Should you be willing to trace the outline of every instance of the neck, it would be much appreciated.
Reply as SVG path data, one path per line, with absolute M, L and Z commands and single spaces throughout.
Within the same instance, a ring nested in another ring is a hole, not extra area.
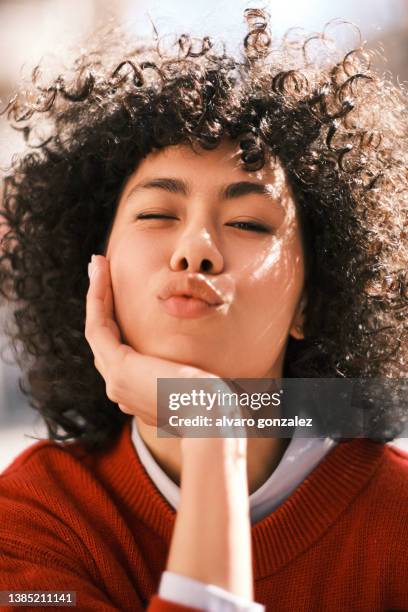
M 253 493 L 268 479 L 279 463 L 290 441 L 286 438 L 248 438 L 247 445 L 247 470 L 249 494 Z M 139 434 L 155 460 L 171 480 L 180 486 L 181 470 L 182 464 L 181 459 L 180 438 L 157 438 L 156 427 L 147 425 L 138 417 L 135 417 Z

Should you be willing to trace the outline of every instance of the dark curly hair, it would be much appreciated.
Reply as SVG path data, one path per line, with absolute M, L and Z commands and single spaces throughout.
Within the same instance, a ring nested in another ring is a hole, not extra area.
M 119 36 L 114 35 L 111 50 L 105 37 L 99 48 L 89 48 L 75 62 L 70 71 L 45 84 L 40 67 L 34 69 L 30 87 L 12 97 L 4 112 L 15 129 L 21 130 L 30 150 L 13 163 L 5 179 L 1 216 L 4 224 L 0 265 L 0 290 L 6 301 L 16 302 L 6 332 L 24 377 L 19 383 L 47 424 L 49 438 L 58 440 L 79 439 L 90 449 L 106 448 L 115 438 L 128 416 L 106 397 L 105 382 L 94 367 L 93 354 L 84 336 L 85 300 L 88 287 L 87 265 L 92 253 L 103 253 L 123 185 L 142 159 L 153 150 L 180 143 L 212 149 L 224 138 L 239 139 L 243 168 L 251 172 L 262 167 L 268 154 L 279 157 L 297 199 L 305 241 L 307 305 L 304 341 L 289 338 L 283 371 L 286 377 L 406 378 L 408 363 L 407 99 L 402 89 L 370 68 L 371 53 L 360 44 L 346 55 L 334 50 L 326 33 L 304 37 L 289 32 L 277 43 L 271 38 L 268 15 L 264 10 L 246 9 L 248 30 L 237 58 L 209 38 L 195 39 L 184 33 L 172 47 L 157 36 L 149 42 L 118 46 Z M 388 413 L 374 439 L 388 440 L 395 437 L 395 415 Z

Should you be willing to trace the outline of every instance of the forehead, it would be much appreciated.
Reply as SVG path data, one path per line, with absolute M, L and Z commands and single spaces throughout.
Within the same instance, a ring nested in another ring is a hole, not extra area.
M 280 190 L 286 185 L 286 177 L 282 166 L 277 158 L 269 156 L 262 169 L 255 171 L 246 171 L 241 160 L 241 150 L 238 142 L 225 140 L 216 149 L 206 150 L 198 146 L 194 148 L 187 145 L 174 145 L 149 153 L 140 163 L 135 171 L 131 176 L 123 195 L 138 181 L 151 178 L 176 176 L 182 177 L 194 187 L 198 189 L 207 191 L 216 186 L 230 182 L 250 180 L 268 185 L 272 188 Z

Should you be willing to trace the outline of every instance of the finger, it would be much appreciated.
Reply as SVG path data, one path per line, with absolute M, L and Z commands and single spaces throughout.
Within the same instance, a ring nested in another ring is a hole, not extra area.
M 105 295 L 104 299 L 105 311 L 107 317 L 114 320 L 114 304 L 112 282 L 110 270 L 110 262 L 105 256 L 101 255 L 97 255 L 95 259 L 97 265 L 102 267 L 105 278 Z
M 110 269 L 110 263 L 108 259 L 103 256 L 98 256 L 98 260 L 102 265 L 105 269 L 106 273 L 106 292 L 104 300 L 105 312 L 108 319 L 108 324 L 111 329 L 119 341 L 122 341 L 121 337 L 121 333 L 116 321 L 114 306 L 113 288 L 112 283 Z
M 109 316 L 112 320 L 114 317 L 114 306 L 112 292 L 111 288 L 108 287 L 104 300 L 105 311 L 108 317 Z
M 107 367 L 109 360 L 114 358 L 115 353 L 119 350 L 121 344 L 119 340 L 119 334 L 114 331 L 113 321 L 109 314 L 109 306 L 107 311 L 105 301 L 109 286 L 109 277 L 107 266 L 102 262 L 105 258 L 97 256 L 94 260 L 92 269 L 93 271 L 91 278 L 86 300 L 86 317 L 85 334 L 94 354 L 102 368 Z

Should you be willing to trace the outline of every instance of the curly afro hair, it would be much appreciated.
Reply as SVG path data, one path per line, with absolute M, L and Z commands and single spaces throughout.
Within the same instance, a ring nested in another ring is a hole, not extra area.
M 112 49 L 106 42 L 82 53 L 70 70 L 45 84 L 39 66 L 34 70 L 30 86 L 13 97 L 4 111 L 14 128 L 22 131 L 29 151 L 14 160 L 4 182 L 0 271 L 0 290 L 7 304 L 15 303 L 6 331 L 24 378 L 19 381 L 33 408 L 43 415 L 51 440 L 79 439 L 87 448 L 102 449 L 112 443 L 128 416 L 107 398 L 104 381 L 94 366 L 93 354 L 84 336 L 87 265 L 92 253 L 103 253 L 122 187 L 139 162 L 151 151 L 179 143 L 213 149 L 225 138 L 238 139 L 244 170 L 260 169 L 269 153 L 280 158 L 297 199 L 306 243 L 308 299 L 304 340 L 289 338 L 284 369 L 285 377 L 405 378 L 408 370 L 408 344 L 407 99 L 402 89 L 370 68 L 371 53 L 361 45 L 346 54 L 334 49 L 326 33 L 304 37 L 289 31 L 281 41 L 272 40 L 267 12 L 252 8 L 244 12 L 249 27 L 239 53 L 232 56 L 210 38 L 194 39 L 183 33 L 171 47 L 158 37 L 127 46 L 114 35 Z M 374 439 L 388 440 L 395 437 L 395 415 L 386 414 Z

